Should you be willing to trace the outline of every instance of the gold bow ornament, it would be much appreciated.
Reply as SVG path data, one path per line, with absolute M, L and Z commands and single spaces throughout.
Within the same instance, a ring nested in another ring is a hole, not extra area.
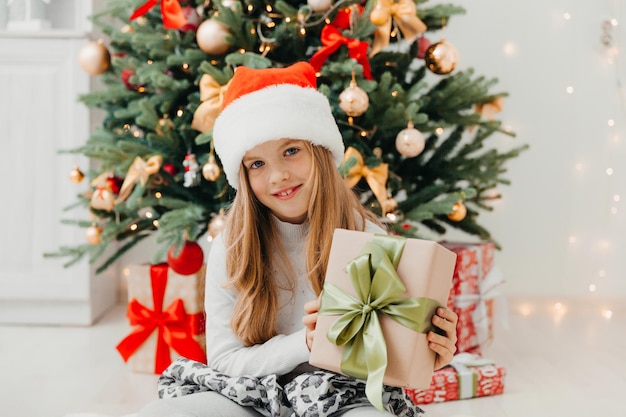
M 212 77 L 208 74 L 204 74 L 201 78 L 199 83 L 200 97 L 201 103 L 194 113 L 191 125 L 195 130 L 205 133 L 211 130 L 217 117 L 220 112 L 225 92 L 230 84 L 230 80 L 226 85 L 222 86 Z
M 489 102 L 476 104 L 474 107 L 475 112 L 481 115 L 484 120 L 491 121 L 495 120 L 496 114 L 502 112 L 504 105 L 504 99 L 501 95 Z M 472 132 L 476 126 L 469 126 L 468 131 Z
M 427 28 L 425 24 L 417 16 L 417 9 L 414 0 L 378 0 L 370 15 L 370 21 L 379 28 L 375 31 L 370 57 L 374 56 L 387 46 L 389 45 L 390 41 L 392 22 L 396 24 L 398 28 L 407 42 L 411 42 L 416 39 L 418 35 L 425 32 Z
M 163 160 L 161 155 L 155 155 L 144 161 L 142 157 L 137 156 L 129 168 L 119 193 L 116 203 L 126 200 L 132 191 L 135 184 L 138 182 L 145 186 L 150 176 L 159 172 Z
M 368 167 L 364 162 L 363 156 L 355 147 L 348 147 L 344 155 L 344 163 L 352 158 L 356 158 L 356 164 L 350 168 L 347 175 L 344 180 L 351 188 L 357 185 L 361 178 L 365 178 L 370 188 L 376 197 L 381 206 L 383 216 L 388 213 L 391 205 L 387 204 L 389 199 L 387 193 L 386 184 L 388 177 L 388 163 L 381 163 L 377 166 L 373 168 Z

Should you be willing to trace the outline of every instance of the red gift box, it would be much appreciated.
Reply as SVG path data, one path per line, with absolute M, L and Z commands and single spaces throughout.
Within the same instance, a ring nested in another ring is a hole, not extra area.
M 453 278 L 452 287 L 447 304 L 449 308 L 456 312 L 459 317 L 457 328 L 457 353 L 465 352 L 480 353 L 480 348 L 493 339 L 494 302 L 504 302 L 503 296 L 498 290 L 499 285 L 503 283 L 503 277 L 499 269 L 494 266 L 494 258 L 495 246 L 492 242 L 467 243 L 443 242 L 442 245 L 457 254 L 457 258 Z M 506 308 L 502 307 L 498 314 L 506 314 Z
M 489 359 L 484 359 L 477 355 L 465 353 L 456 354 L 450 365 L 438 370 L 433 373 L 431 385 L 428 389 L 421 390 L 407 389 L 405 391 L 414 403 L 418 405 L 502 394 L 504 390 L 504 379 L 506 372 L 504 367 L 495 365 Z
M 134 265 L 127 268 L 128 293 L 129 301 L 127 315 L 133 330 L 115 347 L 133 371 L 159 374 L 172 363 L 172 353 L 200 362 L 206 363 L 205 343 L 204 283 L 205 265 L 197 273 L 190 275 L 180 275 L 170 269 L 166 263 L 152 265 Z

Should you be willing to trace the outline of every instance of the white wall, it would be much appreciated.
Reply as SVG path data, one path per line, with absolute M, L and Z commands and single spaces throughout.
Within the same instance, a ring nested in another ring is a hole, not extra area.
M 500 187 L 505 198 L 494 205 L 496 210 L 484 216 L 486 225 L 503 246 L 496 259 L 507 279 L 506 290 L 509 294 L 613 298 L 626 296 L 626 266 L 621 257 L 626 255 L 626 242 L 624 224 L 626 214 L 625 123 L 624 92 L 618 84 L 623 75 L 623 59 L 609 60 L 606 48 L 601 42 L 603 20 L 616 19 L 622 26 L 626 24 L 624 9 L 618 1 L 560 0 L 537 1 L 476 0 L 457 2 L 467 8 L 467 15 L 452 20 L 445 32 L 446 38 L 460 50 L 460 67 L 474 67 L 478 73 L 498 77 L 501 90 L 510 92 L 500 117 L 518 133 L 517 141 L 530 144 L 531 149 L 509 164 L 508 176 L 513 185 Z M 613 29 L 615 44 L 622 53 L 624 32 L 619 24 Z M 511 141 L 503 138 L 501 146 L 506 147 Z M 613 175 L 607 175 L 607 168 L 613 168 Z M 571 94 L 566 91 L 570 85 L 574 89 Z
M 460 68 L 475 67 L 476 73 L 500 79 L 497 90 L 511 93 L 500 116 L 517 134 L 517 139 L 495 138 L 493 143 L 506 149 L 516 143 L 529 143 L 531 149 L 509 163 L 507 176 L 513 185 L 499 187 L 504 198 L 494 204 L 495 212 L 482 214 L 484 223 L 504 248 L 496 254 L 496 261 L 506 277 L 505 293 L 517 296 L 541 295 L 551 297 L 604 298 L 626 298 L 626 263 L 620 262 L 626 251 L 625 229 L 626 201 L 625 109 L 620 100 L 623 94 L 618 85 L 618 62 L 609 63 L 601 40 L 603 20 L 614 18 L 626 26 L 625 13 L 618 0 L 526 0 L 460 0 L 452 3 L 464 6 L 468 14 L 453 19 L 444 32 L 446 39 L 460 50 Z M 149 243 L 144 250 L 135 250 L 123 258 L 122 264 L 149 261 L 151 248 Z M 616 45 L 620 48 L 625 35 L 618 25 L 614 30 Z M 439 40 L 440 33 L 428 34 L 431 41 Z M 614 169 L 612 177 L 605 174 L 608 167 Z M 571 95 L 565 91 L 569 85 L 575 90 Z M 621 201 L 613 201 L 614 195 L 621 196 Z M 594 293 L 589 290 L 590 284 L 596 286 Z

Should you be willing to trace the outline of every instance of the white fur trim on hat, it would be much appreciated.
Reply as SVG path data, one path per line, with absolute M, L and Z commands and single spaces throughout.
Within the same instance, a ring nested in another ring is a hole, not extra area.
M 236 189 L 238 185 L 238 178 L 242 160 L 247 151 L 264 142 L 285 138 L 303 140 L 325 147 L 332 152 L 337 167 L 342 163 L 344 155 L 344 143 L 334 118 L 327 98 L 315 89 L 291 84 L 276 84 L 244 95 L 230 103 L 217 117 L 213 130 L 213 142 L 229 184 Z

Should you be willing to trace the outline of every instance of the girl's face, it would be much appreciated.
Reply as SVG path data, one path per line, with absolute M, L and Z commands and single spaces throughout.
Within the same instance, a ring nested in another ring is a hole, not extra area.
M 302 140 L 280 139 L 262 143 L 247 151 L 243 158 L 243 162 L 251 189 L 257 199 L 273 213 L 281 221 L 297 224 L 305 222 L 313 187 L 312 172 L 313 156 Z

